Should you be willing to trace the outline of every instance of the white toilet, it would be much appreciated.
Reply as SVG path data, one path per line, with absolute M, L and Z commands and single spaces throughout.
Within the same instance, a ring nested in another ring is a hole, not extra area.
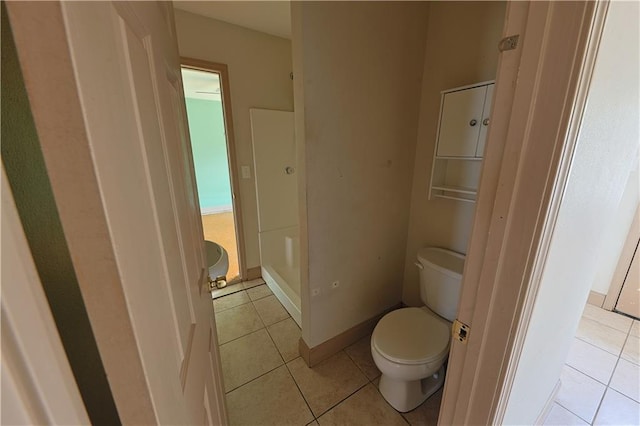
M 379 385 L 380 392 L 391 406 L 401 412 L 407 412 L 417 407 L 442 386 L 444 382 L 444 363 L 448 357 L 452 321 L 455 320 L 465 256 L 458 253 L 443 249 L 426 247 L 418 251 L 416 265 L 420 270 L 420 289 L 421 299 L 427 305 L 420 308 L 413 307 L 398 309 L 387 314 L 377 324 L 371 339 L 371 350 L 374 361 L 382 374 Z

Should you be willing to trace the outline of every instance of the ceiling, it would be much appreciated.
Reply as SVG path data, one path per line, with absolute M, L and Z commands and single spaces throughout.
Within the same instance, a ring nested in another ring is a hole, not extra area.
M 291 39 L 290 1 L 173 1 L 174 7 L 185 11 L 237 25 L 276 36 Z
M 220 88 L 220 83 L 218 74 L 215 73 L 183 68 L 182 69 L 183 87 L 186 98 L 190 98 L 221 101 Z

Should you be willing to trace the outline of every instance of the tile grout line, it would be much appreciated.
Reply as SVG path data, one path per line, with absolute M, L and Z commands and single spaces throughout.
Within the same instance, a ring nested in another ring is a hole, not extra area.
M 282 366 L 286 366 L 286 363 L 272 337 L 269 332 L 268 327 L 264 323 L 258 312 L 258 316 L 263 325 L 263 327 L 259 329 L 232 340 L 223 344 L 218 344 L 219 347 L 227 343 L 237 340 L 241 338 L 258 332 L 264 329 L 266 331 L 267 335 L 273 344 L 279 356 L 283 363 L 266 372 L 265 372 L 254 378 L 232 389 L 225 393 L 225 397 L 229 393 L 241 387 L 250 383 Z M 224 376 L 224 370 L 223 373 Z
M 258 318 L 260 321 L 262 325 L 263 326 L 259 328 L 242 335 L 223 343 L 218 342 L 218 347 L 220 347 L 227 344 L 235 341 L 247 336 L 251 334 L 253 334 L 263 329 L 265 329 L 270 338 L 271 338 L 268 328 L 269 327 L 271 326 L 287 320 L 287 319 L 291 318 L 290 316 L 286 318 L 275 323 L 271 324 L 267 326 L 262 319 L 259 314 L 258 312 Z M 280 353 L 278 349 L 276 344 L 276 348 L 278 351 L 278 353 Z M 238 305 L 241 306 L 243 305 Z M 254 308 L 255 310 L 255 305 Z M 275 346 L 275 341 L 274 344 Z
M 294 319 L 289 315 L 287 318 L 280 320 L 274 323 L 267 326 L 267 328 L 280 323 L 286 321 L 290 319 L 292 319 L 298 328 L 300 330 L 299 326 L 297 326 L 297 322 L 296 324 Z M 286 312 L 286 309 L 285 310 Z
M 568 408 L 566 407 L 556 400 L 554 400 L 554 403 L 561 407 L 570 413 L 577 417 L 581 420 L 590 425 L 594 424 L 593 423 L 593 421 L 590 422 L 586 420 L 582 417 L 572 411 Z M 594 413 L 594 421 L 596 415 Z M 596 413 L 597 415 L 597 410 Z
M 285 365 L 286 364 L 281 364 L 277 366 L 244 383 L 243 383 L 228 391 L 225 391 L 225 397 L 230 393 L 241 388 L 242 387 L 249 384 L 262 377 Z
M 220 347 L 227 344 L 238 340 L 249 335 L 257 332 L 263 329 L 266 329 L 266 327 L 262 321 L 262 320 L 258 315 L 258 317 L 263 325 L 259 328 L 255 330 L 253 330 L 247 333 L 242 335 L 223 343 L 218 342 L 218 347 Z
M 314 423 L 312 422 L 317 420 L 308 402 L 300 388 L 295 378 L 289 369 L 288 362 L 292 362 L 296 359 L 300 358 L 300 354 L 299 356 L 289 361 L 285 361 L 283 356 L 275 341 L 271 335 L 268 328 L 270 326 L 265 326 L 268 335 L 275 347 L 283 362 L 283 364 L 286 370 L 297 389 L 299 394 L 302 398 L 310 413 L 313 419 L 313 420 L 306 424 Z M 271 325 L 277 324 L 281 322 L 285 321 L 291 318 L 290 314 L 288 317 Z M 281 306 L 283 305 L 278 301 Z
M 342 399 L 319 414 L 316 418 L 316 420 L 336 407 L 348 399 L 369 384 L 369 382 L 366 382 L 358 387 L 358 388 L 348 395 Z
M 247 302 L 241 303 L 228 308 L 216 311 L 215 306 L 214 307 L 214 315 L 217 314 L 233 309 L 240 306 L 243 306 L 251 302 L 250 300 Z M 236 294 L 238 293 L 234 293 L 231 295 Z
M 632 320 L 630 324 L 620 350 L 617 354 L 612 353 L 605 349 L 581 338 L 576 335 L 573 337 L 578 340 L 617 358 L 611 374 L 606 384 L 573 366 L 570 365 L 565 362 L 565 366 L 580 373 L 602 385 L 605 386 L 604 391 L 591 421 L 586 420 L 569 409 L 556 400 L 553 401 L 559 406 L 588 424 L 593 425 L 600 411 L 604 397 L 609 389 L 626 397 L 633 401 L 633 397 L 632 399 L 610 387 L 611 382 L 616 369 L 622 357 L 622 353 L 631 335 L 631 331 L 636 320 Z M 621 333 L 625 333 L 624 331 L 601 322 L 595 319 L 583 315 L 581 319 L 587 319 L 603 326 Z
M 564 365 L 580 373 L 601 384 L 608 387 L 608 383 L 609 382 L 605 383 L 600 380 L 581 370 L 577 367 L 572 365 L 565 362 L 565 364 Z M 617 356 L 600 348 L 596 346 L 593 346 L 596 348 L 602 350 L 608 354 L 609 355 L 616 357 L 618 360 L 620 357 L 620 355 Z M 609 377 L 609 381 L 610 381 L 616 366 L 617 366 L 617 360 L 613 367 L 611 374 Z M 588 344 L 590 343 L 586 342 L 584 342 Z
M 242 291 L 247 291 L 254 288 L 258 287 L 262 285 L 266 285 L 266 283 L 264 283 L 258 284 L 252 287 L 246 288 L 241 284 L 243 283 L 236 283 L 224 288 L 228 289 L 233 286 L 238 286 L 238 289 L 233 289 L 235 290 L 228 293 L 217 296 L 212 296 L 212 300 L 214 301 L 229 296 L 236 294 Z
M 265 326 L 265 328 L 269 328 L 268 327 L 277 323 L 288 319 L 292 317 L 291 316 L 290 314 L 282 304 L 273 293 L 269 295 L 255 300 L 255 301 L 251 300 L 251 302 L 259 317 Z M 255 304 L 255 302 L 256 302 L 267 298 L 273 295 L 275 299 L 282 308 L 287 314 L 287 317 L 281 320 L 275 322 L 271 324 L 267 325 Z
M 261 300 L 274 294 L 273 293 L 263 297 L 258 298 L 254 300 L 251 297 L 248 292 L 248 289 L 240 289 L 240 290 L 212 299 L 212 302 L 223 299 L 225 297 L 236 295 L 244 291 L 249 299 L 249 302 L 241 303 L 237 305 L 218 311 L 216 311 L 214 305 L 214 314 L 216 314 L 227 311 L 236 307 L 245 305 L 249 303 L 252 303 L 256 301 Z M 264 283 L 259 285 L 265 285 Z M 254 288 L 256 287 L 251 287 Z M 255 309 L 255 304 L 254 307 Z
M 369 383 L 371 383 L 371 381 L 364 371 L 358 364 L 352 356 L 345 350 L 359 342 L 357 342 L 353 344 L 346 347 L 347 348 L 342 349 L 350 360 L 351 360 L 358 369 L 362 373 Z
M 286 365 L 287 362 L 284 358 L 273 337 L 269 331 L 268 326 L 265 325 L 265 327 L 267 334 L 269 337 L 280 357 L 285 365 Z M 277 322 L 273 324 L 270 325 L 278 324 L 277 323 Z M 281 321 L 285 321 L 287 318 L 286 319 Z
M 607 353 L 614 356 L 618 356 L 621 354 L 622 350 L 622 348 L 620 349 L 620 353 L 617 354 L 609 351 L 608 350 L 596 345 L 595 344 L 583 339 L 583 338 L 576 336 L 574 336 L 574 338 L 580 340 L 580 341 L 588 344 Z M 626 339 L 625 337 L 625 341 L 626 343 Z M 624 343 L 623 346 L 624 348 Z
M 313 420 L 307 424 L 313 423 L 313 421 L 317 421 L 317 419 L 311 408 L 309 403 L 304 395 L 290 369 L 287 362 L 285 362 L 285 369 L 286 367 L 288 373 L 302 398 L 310 412 L 313 418 Z M 293 360 L 289 361 L 289 363 L 301 357 L 299 356 Z
M 602 348 L 584 340 L 582 338 L 575 336 L 575 338 L 582 341 L 611 355 L 617 356 L 617 359 L 607 383 L 605 384 L 572 366 L 565 362 L 566 366 L 588 377 L 605 386 L 604 391 L 591 421 L 587 421 L 583 418 L 561 404 L 557 401 L 554 402 L 577 417 L 591 425 L 594 423 L 601 409 L 603 400 L 609 389 L 616 391 L 612 388 L 610 386 L 613 376 L 621 358 L 623 350 L 630 336 L 631 331 L 633 324 L 633 320 L 627 332 L 619 353 L 616 355 Z M 622 333 L 623 331 L 602 323 L 596 320 L 586 317 L 584 317 L 599 324 Z M 622 394 L 620 395 L 627 396 Z
M 613 388 L 607 388 L 610 389 L 612 393 L 613 392 L 617 394 L 621 397 L 630 401 L 638 405 L 640 405 L 640 402 L 619 391 Z
M 258 329 L 254 330 L 248 333 L 242 335 L 223 343 L 218 342 L 219 347 L 223 345 L 234 341 L 253 333 L 262 329 L 266 329 L 268 327 L 265 323 L 260 314 L 255 306 L 254 301 L 250 299 L 250 301 L 221 311 L 216 313 L 214 308 L 214 315 L 231 310 L 240 306 L 243 306 L 251 303 L 253 308 L 256 312 L 257 316 L 263 326 Z M 280 321 L 283 321 L 290 318 L 290 314 L 288 317 Z M 264 297 L 256 300 L 261 300 L 269 296 Z M 230 293 L 235 295 L 237 293 Z M 218 325 L 216 322 L 216 327 Z M 221 297 L 228 296 L 226 295 Z M 269 324 L 272 325 L 274 324 Z
M 244 290 L 243 286 L 238 284 L 232 284 L 232 286 L 238 285 L 239 287 L 239 289 L 238 290 L 234 289 L 234 291 L 224 294 L 216 296 L 215 297 L 212 293 L 212 300 L 215 300 L 238 293 L 240 291 Z
M 590 321 L 592 321 L 598 324 L 608 328 L 619 332 L 622 333 L 628 334 L 630 331 L 633 324 L 633 320 L 629 326 L 629 329 L 625 331 L 607 324 L 595 319 L 588 317 L 582 316 L 581 319 L 586 319 Z
M 374 378 L 370 379 L 362 368 L 358 364 L 352 356 L 348 353 L 346 349 L 358 343 L 357 342 L 342 350 L 345 352 L 345 353 L 362 373 L 369 382 L 366 384 L 371 384 L 379 395 L 380 395 L 384 402 L 396 412 L 402 419 L 406 424 L 411 425 L 411 423 L 405 418 L 404 413 L 399 412 L 388 403 L 384 397 L 380 392 L 379 388 L 375 385 L 374 381 L 380 377 L 382 372 Z M 367 385 L 365 384 L 363 387 Z
M 620 362 L 623 350 L 630 336 L 631 326 L 628 331 L 622 346 L 620 353 L 612 371 L 612 373 L 606 386 L 605 390 L 594 415 L 592 425 L 595 421 L 601 409 L 603 400 L 609 389 L 616 392 L 616 390 L 610 387 L 613 377 Z M 619 392 L 621 395 L 625 395 Z
M 590 425 L 592 425 L 598 413 L 600 406 L 608 388 L 608 385 L 601 382 L 593 378 L 585 373 L 570 365 L 565 362 L 565 366 L 595 381 L 599 384 L 605 387 L 604 391 L 602 395 L 599 399 L 598 405 L 591 421 L 585 419 L 570 409 L 566 407 L 556 400 L 554 398 L 554 402 Z M 615 365 L 614 368 L 615 371 Z M 612 374 L 613 376 L 613 371 Z

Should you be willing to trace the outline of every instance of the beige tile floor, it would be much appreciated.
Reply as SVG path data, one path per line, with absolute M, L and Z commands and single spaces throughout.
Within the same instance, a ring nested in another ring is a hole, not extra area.
M 551 425 L 640 425 L 640 322 L 587 304 L 561 376 L 561 387 L 552 408 L 544 424 Z
M 378 391 L 377 384 L 380 375 L 370 355 L 370 335 L 312 368 L 308 368 L 298 354 L 299 328 L 261 279 L 250 282 L 235 284 L 214 292 L 214 304 L 229 416 L 231 425 L 436 425 L 441 397 L 441 390 L 414 411 L 401 414 L 388 405 Z

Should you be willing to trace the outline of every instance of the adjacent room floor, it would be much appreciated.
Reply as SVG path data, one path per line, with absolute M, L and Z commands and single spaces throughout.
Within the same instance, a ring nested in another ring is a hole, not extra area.
M 639 321 L 587 304 L 561 377 L 561 386 L 552 409 L 544 424 L 553 425 L 640 425 L 640 359 L 640 325 Z
M 231 281 L 239 276 L 239 271 L 238 254 L 234 219 L 233 212 L 224 212 L 215 214 L 203 215 L 202 219 L 204 235 L 204 239 L 215 242 L 224 247 L 228 254 L 229 260 L 229 269 L 227 275 L 227 282 Z
M 300 329 L 261 279 L 230 286 L 214 293 L 214 305 L 229 416 L 231 425 L 334 425 L 436 425 L 442 392 L 438 392 L 418 408 L 408 413 L 400 414 L 387 404 L 378 391 L 377 384 L 380 374 L 371 357 L 369 336 L 333 356 L 313 368 L 308 368 L 297 352 Z

